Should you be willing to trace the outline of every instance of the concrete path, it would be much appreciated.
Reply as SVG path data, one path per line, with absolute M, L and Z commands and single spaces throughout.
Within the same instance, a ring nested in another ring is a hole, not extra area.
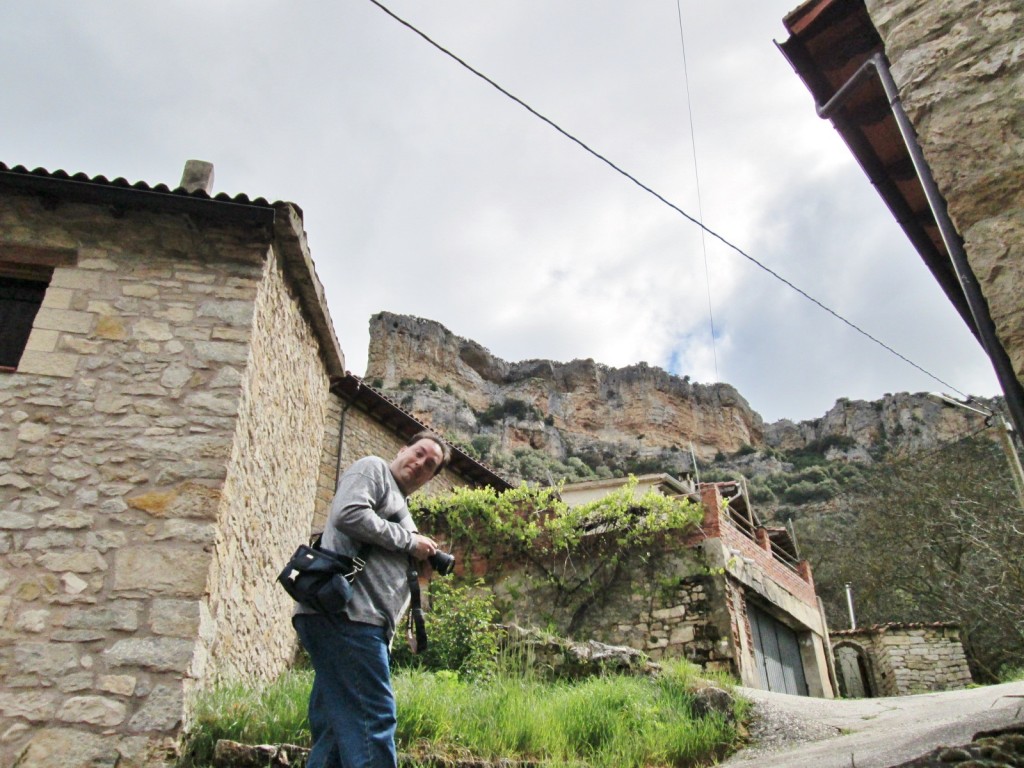
M 1024 723 L 1024 681 L 957 691 L 901 697 L 845 700 L 818 699 L 740 688 L 737 692 L 753 701 L 769 727 L 773 717 L 784 723 L 813 726 L 809 731 L 819 738 L 824 732 L 837 734 L 814 742 L 787 745 L 768 751 L 755 745 L 736 754 L 720 765 L 729 768 L 767 768 L 778 766 L 800 768 L 888 768 L 920 756 L 939 746 L 955 746 L 969 743 L 977 732 Z

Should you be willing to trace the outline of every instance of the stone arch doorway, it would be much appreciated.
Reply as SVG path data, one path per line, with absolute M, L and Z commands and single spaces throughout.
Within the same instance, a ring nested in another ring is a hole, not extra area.
M 847 698 L 868 698 L 877 696 L 878 692 L 871 671 L 871 663 L 869 653 L 860 645 L 850 641 L 843 641 L 836 644 L 833 649 L 836 667 L 836 673 L 840 696 Z

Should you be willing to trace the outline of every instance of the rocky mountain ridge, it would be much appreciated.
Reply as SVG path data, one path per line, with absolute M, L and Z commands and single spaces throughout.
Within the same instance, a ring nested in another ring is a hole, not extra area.
M 922 394 L 896 393 L 871 402 L 841 398 L 822 418 L 798 422 L 783 419 L 767 425 L 735 388 L 727 384 L 699 384 L 644 363 L 616 369 L 588 359 L 564 363 L 547 360 L 503 361 L 477 342 L 457 336 L 433 320 L 382 312 L 371 318 L 368 366 L 365 379 L 442 432 L 466 444 L 512 453 L 529 447 L 561 461 L 577 456 L 590 467 L 605 465 L 619 470 L 684 472 L 692 467 L 691 452 L 700 463 L 755 452 L 829 451 L 829 458 L 870 461 L 878 451 L 911 453 L 953 440 L 982 426 L 980 417 L 963 410 L 946 406 Z

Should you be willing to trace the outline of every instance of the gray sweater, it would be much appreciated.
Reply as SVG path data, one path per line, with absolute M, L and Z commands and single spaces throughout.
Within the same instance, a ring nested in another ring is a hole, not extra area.
M 353 557 L 364 542 L 370 545 L 365 556 L 366 567 L 353 581 L 353 596 L 342 613 L 350 620 L 385 627 L 390 640 L 411 599 L 407 580 L 408 558 L 416 527 L 409 513 L 405 498 L 392 475 L 388 464 L 381 458 L 370 456 L 354 462 L 340 478 L 322 538 L 321 547 Z M 313 608 L 298 603 L 296 613 L 314 613 Z

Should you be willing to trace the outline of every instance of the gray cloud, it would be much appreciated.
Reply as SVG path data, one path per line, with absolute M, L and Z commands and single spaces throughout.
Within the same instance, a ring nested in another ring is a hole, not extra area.
M 705 382 L 717 377 L 734 384 L 767 419 L 816 417 L 841 396 L 873 398 L 887 392 L 941 388 L 909 366 L 864 340 L 756 268 L 672 211 L 365 2 L 136 3 L 125 0 L 40 1 L 8 6 L 0 33 L 0 68 L 9 73 L 0 123 L 4 162 L 174 184 L 187 157 L 215 162 L 218 191 L 292 200 L 303 207 L 311 248 L 351 369 L 364 370 L 369 316 L 382 309 L 433 318 L 506 359 L 590 357 L 616 367 L 644 360 Z M 702 213 L 709 226 L 871 332 L 965 391 L 990 395 L 996 388 L 987 362 L 834 132 L 815 116 L 810 96 L 771 42 L 784 36 L 781 19 L 796 0 L 682 2 L 690 98 L 688 102 L 675 4 L 521 0 L 417 2 L 394 0 L 394 10 L 696 217 L 699 211 L 689 116 L 692 110 Z M 709 286 L 718 342 L 710 345 Z

